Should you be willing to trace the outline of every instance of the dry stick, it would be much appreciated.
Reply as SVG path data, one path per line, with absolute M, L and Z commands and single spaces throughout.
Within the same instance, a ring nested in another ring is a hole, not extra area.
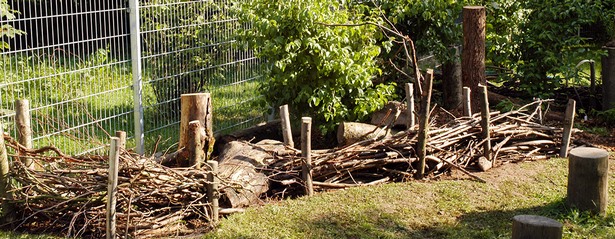
M 407 118 L 408 116 L 407 122 L 407 126 L 406 124 L 407 129 L 412 129 L 416 123 L 414 111 L 415 106 L 414 105 L 414 85 L 411 83 L 407 83 L 405 88 L 406 92 L 407 108 Z
M 573 127 L 576 108 L 576 101 L 572 99 L 571 98 L 568 102 L 566 112 L 564 123 L 563 135 L 562 144 L 560 151 L 560 157 L 564 158 L 568 156 L 568 150 Z
M 13 199 L 9 192 L 11 189 L 10 185 L 10 181 L 9 175 L 10 169 L 6 146 L 4 141 L 4 137 L 0 137 L 0 197 L 3 198 Z M 4 223 L 12 221 L 12 218 L 8 218 L 13 215 L 12 205 L 5 200 L 2 200 L 2 219 Z M 3 125 L 0 121 L 0 135 L 4 135 Z
M 31 120 L 29 101 L 24 99 L 20 100 L 15 100 L 15 108 L 16 114 L 15 119 L 17 128 L 17 132 L 18 142 L 26 148 L 31 150 L 33 147 L 32 137 Z M 19 151 L 20 159 L 28 168 L 32 169 L 34 168 L 33 159 L 26 157 L 24 157 L 23 152 Z
M 283 134 L 284 143 L 291 148 L 294 148 L 294 144 L 292 136 L 292 132 L 289 113 L 288 105 L 284 105 L 279 107 L 280 111 L 280 115 Z
M 417 151 L 419 160 L 419 171 L 417 177 L 422 178 L 424 177 L 425 169 L 425 160 L 426 154 L 427 144 L 429 117 L 429 112 L 431 96 L 432 87 L 433 79 L 433 69 L 427 69 L 427 75 L 425 85 L 426 88 L 422 97 L 422 106 L 420 112 L 419 131 Z
M 212 222 L 217 224 L 219 216 L 219 199 L 220 195 L 219 188 L 220 180 L 217 176 L 218 170 L 218 162 L 211 160 L 207 162 L 209 168 L 209 172 L 207 175 L 207 179 L 209 183 L 207 185 L 207 196 L 212 209 Z
M 314 190 L 313 192 L 312 171 L 311 146 L 311 129 L 312 119 L 309 117 L 302 117 L 301 141 L 302 157 L 304 161 L 302 165 L 302 175 L 305 185 L 305 193 L 309 196 L 313 196 Z
M 108 195 L 106 211 L 106 239 L 116 239 L 116 213 L 117 195 L 118 177 L 118 173 L 120 150 L 120 139 L 116 137 L 111 137 L 109 160 L 108 186 L 108 190 L 107 195 Z
M 471 89 L 468 87 L 463 87 L 463 101 L 464 99 L 463 108 L 464 116 L 470 117 L 472 116 L 471 105 Z
M 491 157 L 491 150 L 490 127 L 490 115 L 489 111 L 488 92 L 486 85 L 480 85 L 479 87 L 481 90 L 481 117 L 482 137 L 485 142 L 483 145 L 483 149 L 484 153 L 483 155 L 487 160 L 491 161 L 495 167 L 496 159 Z

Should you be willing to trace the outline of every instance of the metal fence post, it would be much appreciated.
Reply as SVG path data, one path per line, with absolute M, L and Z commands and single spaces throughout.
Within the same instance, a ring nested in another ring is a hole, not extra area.
M 143 113 L 142 90 L 142 71 L 141 52 L 140 29 L 139 0 L 129 0 L 130 31 L 130 42 L 133 85 L 134 111 L 134 127 L 135 149 L 138 154 L 144 154 L 144 128 Z

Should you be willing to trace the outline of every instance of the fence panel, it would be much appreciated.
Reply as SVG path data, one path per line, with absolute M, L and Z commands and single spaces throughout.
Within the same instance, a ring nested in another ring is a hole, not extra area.
M 0 79 L 0 120 L 5 121 L 5 131 L 15 136 L 13 102 L 17 99 L 27 99 L 31 101 L 35 147 L 52 144 L 69 153 L 78 154 L 101 148 L 108 139 L 108 132 L 123 130 L 134 136 L 134 110 L 129 32 L 128 2 L 123 0 L 100 1 L 78 0 L 45 0 L 41 1 L 13 0 L 7 3 L 18 12 L 15 19 L 0 19 L 0 25 L 8 24 L 27 33 L 13 38 L 3 38 L 11 48 L 0 53 L 1 74 Z M 232 32 L 240 26 L 229 14 L 227 7 L 230 1 L 142 0 L 140 9 L 143 76 L 143 95 L 146 147 L 151 149 L 159 133 L 168 143 L 177 141 L 179 114 L 179 93 L 210 91 L 214 99 L 215 131 L 221 133 L 248 126 L 263 119 L 263 108 L 251 107 L 251 103 L 259 99 L 255 89 L 258 78 L 259 61 L 248 52 L 239 50 L 233 45 Z

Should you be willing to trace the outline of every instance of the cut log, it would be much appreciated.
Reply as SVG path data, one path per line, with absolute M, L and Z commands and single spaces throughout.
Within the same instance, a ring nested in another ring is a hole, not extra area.
M 540 216 L 532 215 L 518 215 L 513 218 L 512 239 L 561 239 L 563 232 L 563 225 L 559 222 L 555 220 L 548 218 Z
M 185 94 L 181 95 L 181 115 L 179 141 L 179 147 L 178 152 L 185 148 L 190 147 L 191 141 L 195 140 L 190 135 L 189 122 L 199 120 L 200 126 L 204 128 L 205 134 L 203 138 L 203 148 L 205 153 L 203 162 L 210 160 L 215 141 L 213 133 L 212 112 L 212 107 L 211 98 L 209 93 L 196 93 L 194 94 Z M 189 164 L 185 162 L 177 162 L 181 165 Z M 182 160 L 188 160 L 188 158 L 183 158 Z
M 482 171 L 486 171 L 492 168 L 493 167 L 493 163 L 485 157 L 480 157 L 478 160 L 478 165 L 481 170 Z
M 384 128 L 369 124 L 353 122 L 342 122 L 338 128 L 337 134 L 337 138 L 339 145 L 346 145 L 365 140 L 374 138 L 379 139 L 389 137 L 393 134 L 395 134 L 395 132 L 392 133 L 385 129 Z
M 384 126 L 385 125 L 399 126 L 406 127 L 410 121 L 408 115 L 408 111 L 406 105 L 400 102 L 396 101 L 390 101 L 382 109 L 377 111 L 372 114 L 371 121 L 370 123 L 374 125 L 380 125 Z M 400 110 L 401 112 L 398 118 L 395 121 L 395 117 L 394 117 L 396 110 Z M 391 111 L 389 114 L 389 109 Z
M 257 204 L 260 202 L 260 196 L 267 192 L 269 188 L 268 177 L 257 170 L 271 163 L 273 159 L 272 154 L 276 152 L 285 152 L 287 150 L 283 142 L 271 140 L 264 140 L 254 145 L 240 141 L 233 141 L 227 144 L 220 156 L 219 173 L 221 181 L 230 183 L 230 185 L 236 185 L 236 187 L 228 187 L 221 190 L 222 195 L 227 198 L 231 207 L 236 208 Z
M 608 203 L 608 161 L 609 153 L 605 150 L 597 148 L 579 147 L 570 151 L 569 160 L 569 170 L 567 194 L 567 198 L 566 202 L 568 206 L 577 208 L 583 211 L 589 211 L 597 215 L 606 216 L 606 211 Z

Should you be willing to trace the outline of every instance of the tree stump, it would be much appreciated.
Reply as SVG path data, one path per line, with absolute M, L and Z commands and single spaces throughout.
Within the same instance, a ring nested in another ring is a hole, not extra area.
M 567 194 L 566 202 L 568 206 L 577 208 L 584 211 L 589 211 L 598 215 L 606 216 L 606 212 L 608 196 L 608 152 L 602 149 L 586 147 L 580 147 L 571 150 L 569 156 L 569 170 Z
M 197 162 L 205 162 L 211 159 L 211 155 L 213 151 L 215 140 L 213 133 L 212 108 L 211 98 L 209 93 L 197 93 L 193 94 L 185 94 L 181 95 L 181 112 L 179 146 L 179 152 L 184 151 L 192 145 L 195 144 L 195 140 L 202 141 L 196 143 L 203 148 L 204 156 L 202 160 L 187 162 L 195 156 L 193 155 L 180 154 L 180 156 L 177 160 L 180 165 L 184 165 Z M 191 130 L 189 123 L 193 121 L 199 121 L 199 125 L 204 128 L 205 136 L 198 139 L 194 139 L 194 128 Z
M 563 232 L 563 225 L 559 222 L 555 220 L 545 217 L 533 215 L 518 215 L 513 218 L 512 239 L 561 239 Z

